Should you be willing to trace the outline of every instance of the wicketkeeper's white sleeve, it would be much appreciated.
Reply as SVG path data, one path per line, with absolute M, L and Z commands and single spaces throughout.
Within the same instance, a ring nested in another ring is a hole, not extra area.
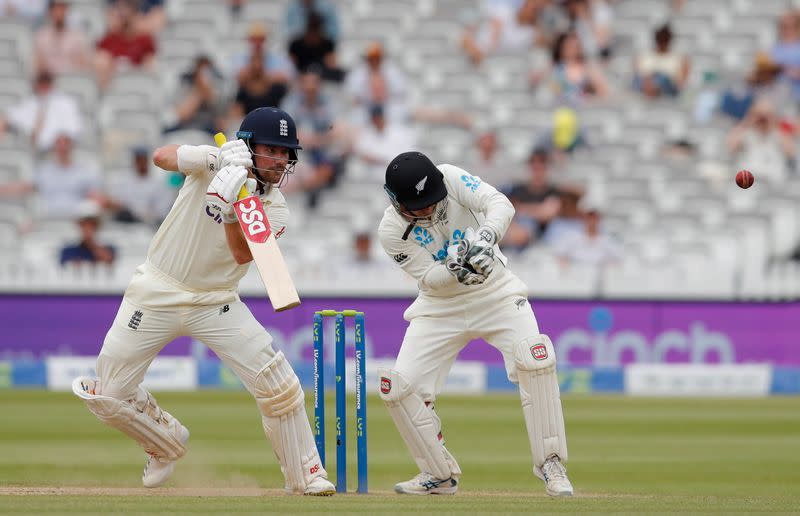
M 448 192 L 460 204 L 475 212 L 483 215 L 484 219 L 478 225 L 491 229 L 497 237 L 497 241 L 502 239 L 512 220 L 515 210 L 508 198 L 491 185 L 483 181 L 480 177 L 474 176 L 459 167 L 447 164 L 438 165 L 439 170 L 443 173 Z
M 379 229 L 379 238 L 382 246 L 387 254 L 399 265 L 401 269 L 413 278 L 418 281 L 419 288 L 423 290 L 454 286 L 458 284 L 456 277 L 447 270 L 443 263 L 437 262 L 429 252 L 409 240 L 402 240 L 401 235 L 402 230 L 392 226 L 384 220 Z

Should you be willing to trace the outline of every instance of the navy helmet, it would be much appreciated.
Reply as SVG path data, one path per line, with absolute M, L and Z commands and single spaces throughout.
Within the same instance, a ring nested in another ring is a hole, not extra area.
M 289 160 L 276 186 L 281 186 L 289 175 L 293 174 L 295 165 L 298 159 L 297 151 L 302 149 L 297 136 L 296 124 L 291 116 L 281 109 L 274 107 L 261 107 L 252 111 L 245 116 L 236 134 L 237 139 L 244 140 L 253 156 L 259 156 L 254 149 L 255 143 L 287 148 L 289 152 Z M 266 171 L 253 166 L 253 172 L 262 189 L 268 186 L 261 173 Z
M 237 139 L 245 140 L 252 152 L 253 144 L 264 144 L 289 148 L 290 161 L 298 161 L 297 151 L 302 150 L 297 135 L 296 125 L 292 117 L 284 111 L 276 107 L 261 107 L 252 111 L 245 116 L 236 135 Z

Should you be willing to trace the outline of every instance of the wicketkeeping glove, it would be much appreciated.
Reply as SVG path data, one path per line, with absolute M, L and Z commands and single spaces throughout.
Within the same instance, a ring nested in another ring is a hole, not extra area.
M 458 255 L 464 263 L 469 265 L 477 272 L 487 277 L 491 274 L 494 266 L 494 247 L 496 240 L 496 236 L 492 230 L 485 227 L 480 227 L 476 232 L 471 228 L 467 228 L 463 237 L 458 246 Z
M 242 187 L 245 186 L 249 193 L 255 191 L 256 183 L 254 179 L 247 179 L 248 172 L 242 165 L 228 165 L 217 172 L 209 185 L 206 195 L 206 201 L 209 208 L 214 211 L 220 214 L 224 223 L 235 223 L 237 219 L 233 203 L 238 200 L 238 195 Z
M 224 168 L 230 165 L 238 165 L 247 168 L 253 168 L 252 155 L 247 145 L 243 140 L 239 139 L 226 142 L 221 146 L 217 158 L 217 171 L 220 171 Z
M 464 263 L 462 259 L 458 254 L 458 245 L 453 245 L 448 248 L 445 260 L 445 265 L 450 273 L 454 275 L 461 284 L 468 285 L 477 285 L 481 284 L 486 280 L 486 276 L 477 272 L 470 266 Z

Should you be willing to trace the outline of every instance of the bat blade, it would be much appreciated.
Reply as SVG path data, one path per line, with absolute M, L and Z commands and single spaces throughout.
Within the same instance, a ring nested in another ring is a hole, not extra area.
M 247 190 L 243 187 L 238 200 L 234 204 L 240 226 L 252 256 L 266 289 L 271 303 L 275 311 L 284 311 L 299 305 L 300 300 L 288 269 L 275 237 L 271 230 L 269 222 L 260 199 L 257 195 L 247 196 Z M 215 141 L 219 147 L 225 143 L 225 136 L 221 133 L 216 133 Z

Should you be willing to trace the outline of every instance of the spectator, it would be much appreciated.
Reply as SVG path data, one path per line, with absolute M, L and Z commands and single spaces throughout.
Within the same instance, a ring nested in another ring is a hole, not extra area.
M 550 128 L 543 134 L 539 138 L 536 144 L 536 147 L 547 150 L 559 163 L 564 161 L 567 155 L 575 151 L 588 145 L 586 137 L 580 126 L 580 121 L 575 110 L 567 107 L 560 107 L 553 112 L 552 123 Z
M 222 77 L 215 69 L 211 61 L 207 56 L 202 55 L 197 57 L 191 71 L 183 75 L 182 80 L 183 85 L 178 96 L 178 103 L 175 107 L 175 115 L 178 121 L 167 131 L 187 129 L 193 129 L 213 133 L 217 132 L 219 108 L 218 103 L 218 93 L 216 87 L 221 81 Z
M 499 188 L 509 187 L 512 182 L 519 179 L 521 171 L 517 165 L 508 161 L 499 151 L 498 135 L 495 129 L 487 128 L 477 133 L 471 159 L 468 160 L 469 165 L 465 169 L 470 170 L 472 174 L 483 178 L 492 184 L 498 185 Z
M 404 125 L 387 122 L 383 106 L 375 105 L 370 110 L 370 124 L 358 134 L 353 152 L 368 166 L 367 175 L 364 179 L 375 183 L 382 182 L 385 174 L 385 169 L 389 162 L 398 154 L 414 148 L 416 143 L 416 138 L 412 130 Z
M 496 178 L 496 174 L 502 170 L 503 166 L 498 158 L 498 138 L 495 129 L 487 129 L 477 134 L 475 141 L 475 145 L 474 149 L 476 154 L 467 170 L 473 171 L 473 175 L 485 178 L 493 184 L 502 185 L 506 183 L 505 179 Z
M 367 110 L 371 106 L 380 104 L 385 108 L 387 119 L 394 123 L 406 123 L 409 113 L 409 108 L 407 102 L 407 80 L 402 71 L 390 61 L 386 60 L 384 50 L 381 44 L 377 42 L 372 42 L 367 46 L 364 57 L 364 61 L 354 68 L 348 75 L 346 83 L 346 90 L 356 106 L 360 107 L 364 112 L 364 116 L 358 118 L 366 121 Z
M 549 74 L 549 82 L 554 91 L 565 102 L 572 105 L 578 105 L 590 99 L 605 97 L 608 93 L 607 81 L 600 68 L 586 60 L 579 40 L 575 32 L 567 32 L 558 36 L 553 46 L 552 57 L 553 64 Z M 538 84 L 545 75 L 540 71 L 534 71 L 531 76 L 533 83 Z
M 91 63 L 91 57 L 87 40 L 82 32 L 67 26 L 67 17 L 69 6 L 68 0 L 54 0 L 49 3 L 47 23 L 35 33 L 35 65 L 37 71 L 49 71 L 56 75 L 67 72 L 73 72 L 87 70 Z
M 101 177 L 99 171 L 93 163 L 76 161 L 73 154 L 74 144 L 73 140 L 70 136 L 62 134 L 58 136 L 53 147 L 53 159 L 42 162 L 37 168 L 35 176 L 35 189 L 38 195 L 39 215 L 45 218 L 70 217 L 74 215 L 74 211 L 82 200 L 92 200 L 100 203 L 104 202 L 101 185 Z
M 388 270 L 387 266 L 391 266 L 391 262 L 386 254 L 382 252 L 377 254 L 375 252 L 373 242 L 373 236 L 368 230 L 357 230 L 353 236 L 353 246 L 349 264 L 343 264 L 340 270 L 347 271 L 356 276 L 364 277 L 364 275 L 377 278 Z
M 240 75 L 241 79 L 237 93 L 229 115 L 234 118 L 239 119 L 254 109 L 266 106 L 279 106 L 287 91 L 286 83 L 274 81 L 264 68 L 264 61 L 258 54 L 252 54 L 250 62 Z
M 85 263 L 94 264 L 112 264 L 116 256 L 116 249 L 112 246 L 102 244 L 97 241 L 97 235 L 100 225 L 100 207 L 92 201 L 87 201 L 80 204 L 76 214 L 76 220 L 80 230 L 81 240 L 76 244 L 64 246 L 59 257 L 61 266 L 68 264 L 81 264 Z
M 156 49 L 154 40 L 150 34 L 138 31 L 137 26 L 139 14 L 137 11 L 138 5 L 134 0 L 117 0 L 114 17 L 107 32 L 97 44 L 96 64 L 99 83 L 102 89 L 107 86 L 116 71 L 132 68 L 138 68 L 151 69 Z
M 795 101 L 800 100 L 800 15 L 795 11 L 789 11 L 780 17 L 778 25 L 778 40 L 773 47 L 771 51 L 771 56 L 774 62 L 782 67 L 782 78 L 791 85 Z
M 302 168 L 297 173 L 299 181 L 294 182 L 303 190 L 309 193 L 309 206 L 313 208 L 317 203 L 319 194 L 325 189 L 334 185 L 344 167 L 344 158 L 342 150 L 346 128 L 338 124 L 334 125 L 336 115 L 332 103 L 322 92 L 321 76 L 313 68 L 308 70 L 299 77 L 296 90 L 288 96 L 282 106 L 285 111 L 293 114 L 298 130 L 298 136 L 303 145 L 305 158 L 304 163 L 297 165 Z
M 247 1 L 248 0 L 226 0 L 231 13 L 232 17 L 236 20 L 240 19 L 243 8 Z
M 0 17 L 19 18 L 25 19 L 29 24 L 33 25 L 37 22 L 42 19 L 46 11 L 48 4 L 48 0 L 0 0 Z
M 777 105 L 788 106 L 792 104 L 792 96 L 790 87 L 786 82 L 777 80 L 781 72 L 781 67 L 775 63 L 767 53 L 761 52 L 756 55 L 754 67 L 748 75 L 744 84 L 735 84 L 727 87 L 721 96 L 720 105 L 720 111 L 738 121 L 743 119 L 757 97 L 768 97 Z
M 635 65 L 635 87 L 648 97 L 653 98 L 664 96 L 676 97 L 684 87 L 688 78 L 690 69 L 689 59 L 672 51 L 671 46 L 673 34 L 669 25 L 663 25 L 654 32 L 655 51 L 643 55 L 638 58 Z
M 288 6 L 286 16 L 286 28 L 288 36 L 290 40 L 302 35 L 306 27 L 309 13 L 314 12 L 318 13 L 322 18 L 323 33 L 325 37 L 335 42 L 339 41 L 339 29 L 338 16 L 335 5 L 326 0 L 293 0 Z
M 298 72 L 303 72 L 312 66 L 320 67 L 322 71 L 322 78 L 329 81 L 340 82 L 344 79 L 344 71 L 338 67 L 334 41 L 324 36 L 322 27 L 323 21 L 322 17 L 316 12 L 310 12 L 307 16 L 307 25 L 304 33 L 292 40 L 289 46 L 289 54 Z
M 483 0 L 481 8 L 483 20 L 469 24 L 462 38 L 461 45 L 470 60 L 476 65 L 480 64 L 485 57 L 499 51 L 512 52 L 521 52 L 532 47 L 535 40 L 535 26 L 539 12 L 544 3 L 540 0 Z
M 135 18 L 137 32 L 155 35 L 161 32 L 168 22 L 163 0 L 130 0 L 132 7 L 139 13 Z M 120 0 L 108 0 L 109 8 L 109 16 L 112 24 L 116 22 L 115 18 L 119 16 L 118 11 L 120 4 Z
M 540 236 L 543 243 L 550 244 L 562 240 L 565 236 L 583 230 L 583 224 L 582 215 L 579 209 L 579 204 L 582 204 L 582 192 L 575 188 L 567 188 L 561 187 L 559 190 L 559 196 L 561 201 L 561 205 L 557 216 L 547 224 L 546 231 Z
M 613 12 L 606 0 L 565 0 L 565 8 L 570 20 L 571 29 L 577 34 L 584 52 L 590 59 L 598 57 L 607 58 L 611 56 L 611 44 L 613 36 L 612 28 Z
M 371 235 L 367 232 L 359 232 L 354 235 L 354 261 L 358 264 L 365 264 L 370 263 L 373 259 L 372 254 Z
M 240 85 L 249 78 L 248 69 L 253 59 L 257 58 L 262 60 L 263 69 L 272 82 L 288 83 L 292 75 L 292 66 L 287 56 L 271 51 L 268 46 L 268 37 L 269 33 L 266 25 L 259 21 L 255 21 L 250 24 L 247 34 L 248 51 L 236 55 L 232 60 L 232 75 L 236 77 Z
M 507 249 L 519 251 L 525 248 L 543 234 L 548 224 L 559 214 L 561 207 L 561 190 L 552 183 L 549 176 L 549 167 L 550 155 L 547 150 L 537 148 L 531 154 L 528 160 L 528 166 L 529 176 L 526 182 L 515 182 L 508 191 L 507 196 L 514 206 L 516 211 L 515 215 L 503 241 L 502 246 Z
M 538 0 L 540 6 L 536 21 L 536 45 L 545 48 L 552 48 L 554 42 L 558 35 L 569 30 L 571 23 L 560 2 L 555 0 Z
M 791 135 L 781 128 L 773 105 L 769 100 L 759 99 L 752 106 L 743 120 L 729 131 L 727 142 L 730 152 L 737 154 L 737 167 L 756 171 L 760 180 L 765 180 L 777 185 L 783 184 L 787 178 L 790 166 L 794 162 L 796 151 Z
M 48 71 L 41 71 L 36 75 L 33 85 L 33 94 L 7 109 L 5 120 L 0 120 L 0 136 L 7 130 L 11 130 L 23 135 L 31 141 L 36 150 L 43 152 L 50 150 L 59 134 L 64 134 L 73 139 L 77 138 L 82 128 L 82 121 L 80 112 L 77 102 L 70 96 L 53 90 L 53 77 Z
M 167 175 L 161 169 L 153 174 L 149 150 L 143 146 L 137 146 L 132 151 L 132 169 L 120 176 L 112 178 L 109 190 L 115 194 L 105 203 L 105 207 L 114 213 L 114 220 L 127 223 L 141 223 L 156 226 L 163 220 L 170 208 L 175 196 L 173 189 L 169 187 Z
M 623 256 L 621 244 L 601 229 L 601 214 L 597 205 L 584 199 L 579 205 L 583 227 L 580 231 L 572 231 L 564 234 L 553 244 L 554 250 L 563 266 L 578 265 L 585 265 L 603 267 L 620 262 Z
M 720 94 L 718 83 L 719 77 L 715 70 L 705 70 L 702 75 L 702 84 L 694 96 L 694 100 L 692 110 L 694 121 L 703 124 L 709 123 L 718 109 L 722 110 Z M 741 92 L 741 88 L 735 87 L 735 94 L 729 100 L 734 104 L 739 104 L 740 100 L 736 98 Z M 746 107 L 738 118 L 742 117 L 747 108 Z M 734 90 L 728 90 L 726 94 L 734 92 Z
M 59 134 L 55 140 L 53 158 L 39 164 L 35 173 L 33 181 L 19 181 L 0 186 L 0 197 L 19 198 L 32 193 L 37 193 L 38 217 L 43 218 L 61 218 L 74 216 L 76 207 L 84 200 L 103 201 L 100 176 L 96 168 L 90 163 L 76 163 L 73 157 L 73 142 L 71 137 L 65 134 Z
M 402 276 L 391 274 L 392 261 L 385 252 L 375 252 L 373 235 L 365 229 L 367 225 L 358 220 L 354 220 L 352 224 L 355 228 L 352 233 L 351 244 L 344 253 L 337 253 L 326 257 L 326 263 L 331 263 L 331 277 L 336 283 L 345 284 L 362 285 L 366 288 L 386 288 L 388 282 L 395 278 L 402 278 Z

